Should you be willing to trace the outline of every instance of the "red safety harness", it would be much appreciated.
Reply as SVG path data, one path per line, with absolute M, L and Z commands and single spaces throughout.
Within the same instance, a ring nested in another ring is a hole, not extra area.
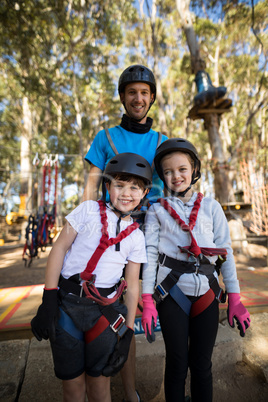
M 102 234 L 99 245 L 89 260 L 86 267 L 83 272 L 79 274 L 79 279 L 84 281 L 81 286 L 68 282 L 72 277 L 68 280 L 61 278 L 59 283 L 59 287 L 68 292 L 82 295 L 84 290 L 85 297 L 97 302 L 100 308 L 102 315 L 95 325 L 90 330 L 85 332 L 84 337 L 86 344 L 96 339 L 110 324 L 111 329 L 120 336 L 124 334 L 127 328 L 125 325 L 125 319 L 122 315 L 117 313 L 115 309 L 111 306 L 122 294 L 127 289 L 127 284 L 125 280 L 121 281 L 119 286 L 112 289 L 117 291 L 112 298 L 108 298 L 100 294 L 101 290 L 99 291 L 94 284 L 96 277 L 93 273 L 101 257 L 107 248 L 120 242 L 138 228 L 139 228 L 139 224 L 135 222 L 128 226 L 126 229 L 119 233 L 117 237 L 113 238 L 109 238 L 108 229 L 108 224 L 106 210 L 106 205 L 104 201 L 99 200 L 100 214 L 102 226 L 101 232 Z M 61 322 L 66 330 L 74 335 L 75 331 L 72 331 L 71 323 L 65 315 Z M 75 291 L 79 288 L 79 292 Z
M 158 302 L 164 299 L 169 294 L 177 301 L 187 314 L 189 314 L 193 317 L 199 314 L 207 308 L 213 301 L 216 297 L 218 301 L 223 301 L 223 296 L 224 294 L 221 288 L 219 287 L 218 282 L 213 273 L 216 267 L 208 263 L 208 259 L 205 263 L 202 263 L 203 256 L 219 256 L 221 262 L 226 260 L 227 253 L 226 249 L 220 248 L 215 248 L 199 247 L 193 235 L 192 231 L 195 225 L 203 196 L 204 195 L 199 192 L 190 215 L 188 225 L 182 220 L 178 214 L 170 205 L 166 199 L 159 199 L 158 201 L 165 209 L 182 229 L 190 234 L 191 240 L 190 246 L 179 247 L 181 251 L 187 253 L 196 257 L 196 263 L 191 263 L 177 260 L 161 254 L 159 260 L 161 264 L 171 268 L 172 270 L 168 276 L 160 284 L 156 286 L 154 297 Z M 180 290 L 176 285 L 180 277 L 184 273 L 193 273 L 207 275 L 209 281 L 210 289 L 194 303 L 192 304 Z
M 36 216 L 31 214 L 29 217 L 25 236 L 26 240 L 23 251 L 22 257 L 26 265 L 30 266 L 34 257 L 37 257 L 40 249 L 43 253 L 46 249 L 47 245 L 52 242 L 52 235 L 56 222 L 57 195 L 58 175 L 58 164 L 56 158 L 55 161 L 45 160 L 43 166 L 41 200 L 39 209 Z M 54 164 L 54 197 L 53 206 L 49 205 L 52 181 L 52 170 L 51 168 Z

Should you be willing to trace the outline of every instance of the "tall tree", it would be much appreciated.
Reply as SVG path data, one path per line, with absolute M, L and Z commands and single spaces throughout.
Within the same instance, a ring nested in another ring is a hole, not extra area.
M 219 127 L 220 122 L 219 117 L 216 113 L 207 113 L 204 118 L 205 124 L 208 134 L 209 141 L 212 153 L 213 167 L 215 182 L 215 197 L 222 203 L 226 203 L 234 200 L 234 195 L 232 189 L 232 184 L 228 172 L 227 156 L 224 150 L 220 134 Z M 206 70 L 206 63 L 203 57 L 201 57 L 200 49 L 197 37 L 194 29 L 191 12 L 190 11 L 190 0 L 176 0 L 177 7 L 181 20 L 182 28 L 186 36 L 191 58 L 191 69 L 195 76 L 198 72 Z M 219 60 L 218 61 L 219 50 L 217 46 L 216 49 L 214 63 L 217 67 Z M 218 75 L 218 71 L 216 68 L 216 76 Z

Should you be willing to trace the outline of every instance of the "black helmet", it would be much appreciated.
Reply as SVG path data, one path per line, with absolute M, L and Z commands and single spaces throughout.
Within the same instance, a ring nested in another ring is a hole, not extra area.
M 191 185 L 196 183 L 201 176 L 201 172 L 200 171 L 201 167 L 201 163 L 196 149 L 191 142 L 182 138 L 173 138 L 165 141 L 157 148 L 154 160 L 155 168 L 161 180 L 165 183 L 161 166 L 161 161 L 164 156 L 168 154 L 173 152 L 180 151 L 186 153 L 190 155 L 194 162 L 194 172 L 193 172 Z
M 135 176 L 141 179 L 145 182 L 146 186 L 150 186 L 152 182 L 152 170 L 150 165 L 146 159 L 139 155 L 134 153 L 120 153 L 110 159 L 104 171 L 104 180 L 109 179 L 109 176 L 113 176 L 117 174 L 127 174 Z
M 135 82 L 143 82 L 149 85 L 150 85 L 151 90 L 154 95 L 154 99 L 152 102 L 152 104 L 155 100 L 156 96 L 156 83 L 154 75 L 152 71 L 148 68 L 142 65 L 137 64 L 139 65 L 132 65 L 125 69 L 119 78 L 118 89 L 119 94 L 123 92 L 124 92 L 125 86 L 130 83 Z

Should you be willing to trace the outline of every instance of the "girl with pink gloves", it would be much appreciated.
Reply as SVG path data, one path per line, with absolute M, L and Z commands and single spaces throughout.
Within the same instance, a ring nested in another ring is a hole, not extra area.
M 218 329 L 219 315 L 219 302 L 225 302 L 227 296 L 219 286 L 218 276 L 221 271 L 228 296 L 228 322 L 233 328 L 235 319 L 242 337 L 250 324 L 250 315 L 240 300 L 240 289 L 232 250 L 228 224 L 220 204 L 215 200 L 193 191 L 192 187 L 201 176 L 201 164 L 195 147 L 187 140 L 180 138 L 173 138 L 162 143 L 157 149 L 154 161 L 156 169 L 165 186 L 167 196 L 151 206 L 145 220 L 145 236 L 148 262 L 143 266 L 143 307 L 142 324 L 149 342 L 154 341 L 154 331 L 158 314 L 166 349 L 165 383 L 165 397 L 167 402 L 185 402 L 185 381 L 189 367 L 191 375 L 191 401 L 196 402 L 212 402 L 212 366 L 211 359 Z

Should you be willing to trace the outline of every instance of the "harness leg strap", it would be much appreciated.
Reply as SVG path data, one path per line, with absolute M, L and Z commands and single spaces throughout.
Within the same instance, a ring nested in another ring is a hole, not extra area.
M 172 287 L 169 292 L 171 296 L 175 301 L 188 316 L 190 315 L 191 308 L 192 304 L 190 300 L 188 298 L 181 290 L 177 285 L 176 285 Z
M 85 332 L 85 340 L 86 344 L 90 343 L 91 342 L 95 339 L 108 327 L 110 323 L 109 322 L 104 315 L 102 315 L 93 327 L 89 330 Z
M 212 289 L 210 288 L 209 290 L 194 303 L 193 302 L 190 315 L 192 319 L 193 318 L 200 314 L 209 307 L 210 304 L 214 301 L 215 297 L 215 295 Z
M 60 313 L 60 317 L 58 321 L 58 324 L 70 335 L 75 338 L 82 341 L 84 340 L 84 332 L 78 329 L 75 325 L 73 321 L 69 315 L 60 308 L 59 307 Z

